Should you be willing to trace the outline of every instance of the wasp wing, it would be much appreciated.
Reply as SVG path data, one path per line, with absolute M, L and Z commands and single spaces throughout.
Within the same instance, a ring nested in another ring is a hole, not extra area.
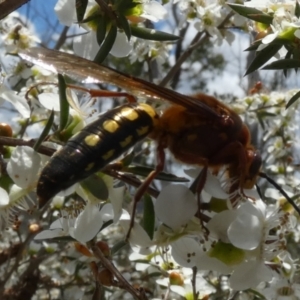
M 87 83 L 96 82 L 110 84 L 112 84 L 121 88 L 138 97 L 143 97 L 166 100 L 175 104 L 183 106 L 199 114 L 199 117 L 203 116 L 205 118 L 209 117 L 214 118 L 220 118 L 222 117 L 213 109 L 208 105 L 190 96 L 186 96 L 169 89 L 123 73 L 108 67 L 100 65 L 86 59 L 70 54 L 49 49 L 35 47 L 19 53 L 22 58 L 26 60 L 41 66 L 56 73 L 66 74 L 76 79 Z

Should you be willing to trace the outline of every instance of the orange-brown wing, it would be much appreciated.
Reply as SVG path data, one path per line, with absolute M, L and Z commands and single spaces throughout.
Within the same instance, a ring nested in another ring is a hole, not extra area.
M 184 95 L 163 87 L 154 84 L 141 79 L 130 76 L 113 69 L 95 63 L 80 57 L 66 53 L 61 52 L 44 48 L 39 48 L 35 47 L 19 53 L 22 58 L 26 60 L 46 68 L 56 73 L 66 74 L 76 79 L 88 83 L 97 82 L 111 84 L 117 86 L 138 97 L 143 97 L 166 100 L 185 107 L 193 111 L 199 115 L 199 117 L 207 118 L 222 119 L 224 115 L 219 114 L 218 111 L 211 107 L 206 103 L 189 96 Z

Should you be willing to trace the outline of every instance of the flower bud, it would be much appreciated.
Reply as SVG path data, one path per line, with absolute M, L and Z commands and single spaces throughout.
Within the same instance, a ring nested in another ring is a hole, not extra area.
M 169 275 L 170 284 L 173 285 L 177 285 L 181 286 L 185 283 L 184 282 L 182 275 L 180 273 L 172 271 Z

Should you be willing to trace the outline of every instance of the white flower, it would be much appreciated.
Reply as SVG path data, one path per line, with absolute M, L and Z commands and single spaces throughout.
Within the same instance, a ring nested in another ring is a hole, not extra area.
M 48 230 L 44 230 L 35 236 L 35 240 L 40 240 L 53 238 L 60 237 L 69 236 L 71 228 L 73 228 L 75 223 L 76 218 L 74 217 L 69 216 L 67 212 L 63 211 L 62 212 L 62 217 L 54 221 L 50 226 Z
M 300 285 L 296 283 L 292 283 L 287 280 L 283 278 L 277 277 L 279 278 L 274 278 L 268 286 L 258 287 L 256 290 L 260 293 L 266 297 L 266 299 L 287 300 L 296 300 L 300 298 Z
M 167 11 L 159 2 L 155 1 L 149 1 L 145 0 L 147 1 L 141 1 L 143 5 L 143 13 L 141 14 L 141 18 L 142 17 L 149 20 L 153 22 L 157 22 L 166 18 L 167 14 Z
M 23 118 L 29 118 L 30 116 L 30 109 L 28 103 L 25 98 L 18 95 L 13 91 L 7 88 L 2 84 L 0 84 L 0 106 L 3 102 L 3 100 L 10 102 L 17 110 Z
M 1 37 L 4 44 L 3 44 L 7 53 L 17 53 L 21 49 L 27 49 L 31 47 L 36 46 L 37 43 L 41 42 L 36 35 L 32 34 L 34 32 L 33 28 L 29 29 L 23 25 L 25 24 L 21 22 L 22 18 L 18 12 L 14 12 L 9 15 L 3 20 L 1 20 L 1 25 L 2 35 Z M 28 23 L 28 20 L 25 22 Z M 29 26 L 30 28 L 30 23 Z
M 26 189 L 32 189 L 35 185 L 37 181 L 39 172 L 41 167 L 41 156 L 30 147 L 26 146 L 17 146 L 13 151 L 7 166 L 7 171 L 12 180 L 20 187 Z
M 154 244 L 147 233 L 138 222 L 134 222 L 133 228 L 131 228 L 130 235 L 128 240 L 132 248 L 133 248 L 137 247 L 138 249 L 142 248 L 146 248 L 153 245 Z M 120 222 L 119 222 L 123 229 L 123 233 L 124 232 L 126 236 L 130 227 L 131 219 L 131 217 L 128 212 L 124 211 L 123 212 L 120 218 Z
M 62 217 L 53 222 L 50 226 L 49 230 L 45 230 L 38 234 L 34 239 L 46 239 L 53 238 L 57 237 L 70 236 L 82 243 L 89 241 L 97 235 L 101 228 L 104 223 L 108 221 L 113 219 L 113 212 L 111 204 L 106 204 L 100 209 L 98 205 L 87 203 L 85 206 L 83 211 L 79 213 L 76 217 L 68 214 L 66 211 L 62 211 Z
M 190 219 L 194 216 L 197 210 L 197 202 L 193 193 L 187 188 L 183 185 L 177 185 L 173 184 L 164 188 L 160 193 L 156 201 L 155 206 L 155 211 L 156 217 L 160 219 L 163 223 L 170 227 L 175 231 L 182 227 L 186 225 Z
M 94 59 L 99 49 L 99 47 L 96 36 L 96 32 L 94 30 L 90 30 L 85 24 L 81 24 L 85 30 L 84 34 L 78 36 L 74 41 L 74 52 L 78 55 L 84 57 L 88 59 Z M 145 2 L 135 4 L 143 6 L 140 9 L 142 13 L 138 16 L 132 16 L 132 20 L 135 17 L 148 19 L 154 22 L 156 22 L 166 17 L 167 12 L 165 8 L 160 4 L 156 1 L 143 1 Z M 55 6 L 55 10 L 61 23 L 69 26 L 76 22 L 75 3 L 65 0 L 59 0 Z M 118 31 L 116 39 L 110 53 L 116 57 L 123 57 L 128 56 L 132 49 L 132 44 L 128 41 L 127 37 L 123 31 Z M 94 3 L 90 0 L 87 7 L 86 14 L 88 15 L 92 8 L 94 10 Z M 131 16 L 125 16 L 130 19 Z
M 99 46 L 97 40 L 96 33 L 93 31 L 89 31 L 84 34 L 80 35 L 74 39 L 73 49 L 76 54 L 87 59 L 92 60 L 94 59 L 99 49 Z M 131 52 L 132 48 L 131 44 L 128 40 L 124 32 L 117 32 L 117 36 L 113 46 L 111 50 L 110 49 L 110 53 L 116 57 L 126 57 Z
M 70 231 L 70 235 L 75 239 L 82 243 L 89 241 L 96 236 L 102 227 L 103 223 L 113 219 L 113 212 L 111 204 L 105 204 L 101 210 L 100 210 L 99 206 L 91 204 L 88 202 L 85 207 L 83 211 L 79 214 L 75 221 L 74 226 Z
M 200 270 L 218 271 L 222 274 L 226 274 L 230 273 L 231 269 L 222 262 L 216 258 L 208 256 L 208 252 L 203 251 L 202 247 L 195 239 L 187 237 L 182 237 L 176 241 L 171 244 L 172 248 L 172 256 L 174 259 L 180 266 L 192 268 L 192 267 L 196 267 Z

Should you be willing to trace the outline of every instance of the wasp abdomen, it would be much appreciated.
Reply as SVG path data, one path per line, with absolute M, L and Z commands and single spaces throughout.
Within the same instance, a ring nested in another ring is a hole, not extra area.
M 151 106 L 144 104 L 127 104 L 108 111 L 71 138 L 63 148 L 54 154 L 42 171 L 37 186 L 37 192 L 40 207 L 44 206 L 48 200 L 54 196 L 59 192 L 84 179 L 102 168 L 115 159 L 139 141 L 146 137 L 152 130 L 158 118 L 158 116 Z

